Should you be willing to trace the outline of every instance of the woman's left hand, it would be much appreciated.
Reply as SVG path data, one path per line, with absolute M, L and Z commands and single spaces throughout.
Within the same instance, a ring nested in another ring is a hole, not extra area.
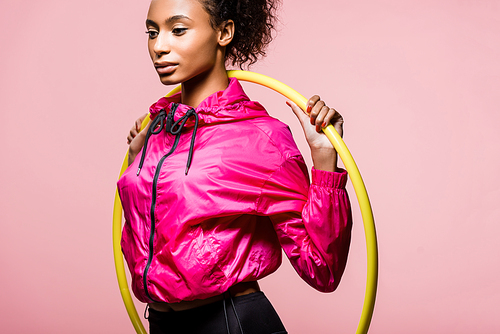
M 330 141 L 322 131 L 322 129 L 331 123 L 342 138 L 343 132 L 343 117 L 334 109 L 329 107 L 322 101 L 318 95 L 315 95 L 308 100 L 306 113 L 291 101 L 286 102 L 298 118 L 302 126 L 308 143 L 310 147 L 315 168 L 325 170 L 336 171 L 337 154 Z

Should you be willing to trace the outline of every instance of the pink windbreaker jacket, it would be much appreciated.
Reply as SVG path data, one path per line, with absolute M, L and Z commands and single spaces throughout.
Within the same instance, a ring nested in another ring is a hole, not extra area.
M 237 80 L 232 78 L 227 89 L 213 94 L 206 99 L 195 109 L 179 103 L 180 95 L 161 99 L 150 107 L 152 123 L 144 148 L 118 181 L 118 188 L 124 211 L 125 221 L 122 238 L 122 249 L 132 276 L 132 290 L 141 302 L 175 302 L 208 298 L 224 292 L 238 282 L 258 280 L 274 272 L 281 264 L 282 247 L 300 277 L 317 290 L 325 292 L 333 291 L 338 285 L 346 264 L 352 225 L 350 204 L 345 188 L 347 172 L 333 173 L 312 169 L 312 182 L 310 186 L 307 168 L 287 126 L 269 115 L 259 103 L 248 99 Z

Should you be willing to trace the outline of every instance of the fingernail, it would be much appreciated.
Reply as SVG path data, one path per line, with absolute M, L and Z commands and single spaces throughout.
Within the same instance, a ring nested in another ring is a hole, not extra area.
M 323 128 L 327 126 L 326 122 L 323 122 L 321 126 Z
M 311 106 L 309 105 L 308 104 L 306 109 L 307 113 L 310 113 L 311 109 Z

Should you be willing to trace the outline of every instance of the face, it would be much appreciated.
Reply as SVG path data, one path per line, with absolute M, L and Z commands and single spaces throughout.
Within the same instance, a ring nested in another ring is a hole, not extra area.
M 152 0 L 146 22 L 148 37 L 148 47 L 151 58 L 159 75 L 161 82 L 166 85 L 182 83 L 208 72 L 219 62 L 225 60 L 220 55 L 219 32 L 211 27 L 209 15 L 198 0 Z

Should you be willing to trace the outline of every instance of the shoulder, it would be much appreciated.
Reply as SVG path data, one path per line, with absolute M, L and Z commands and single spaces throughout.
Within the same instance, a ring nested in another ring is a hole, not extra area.
M 274 149 L 279 152 L 283 159 L 286 160 L 293 156 L 302 156 L 294 140 L 290 129 L 288 125 L 269 115 L 266 110 L 264 115 L 246 120 L 245 125 L 254 135 L 267 142 L 267 146 Z M 260 108 L 264 109 L 261 105 L 257 103 Z

